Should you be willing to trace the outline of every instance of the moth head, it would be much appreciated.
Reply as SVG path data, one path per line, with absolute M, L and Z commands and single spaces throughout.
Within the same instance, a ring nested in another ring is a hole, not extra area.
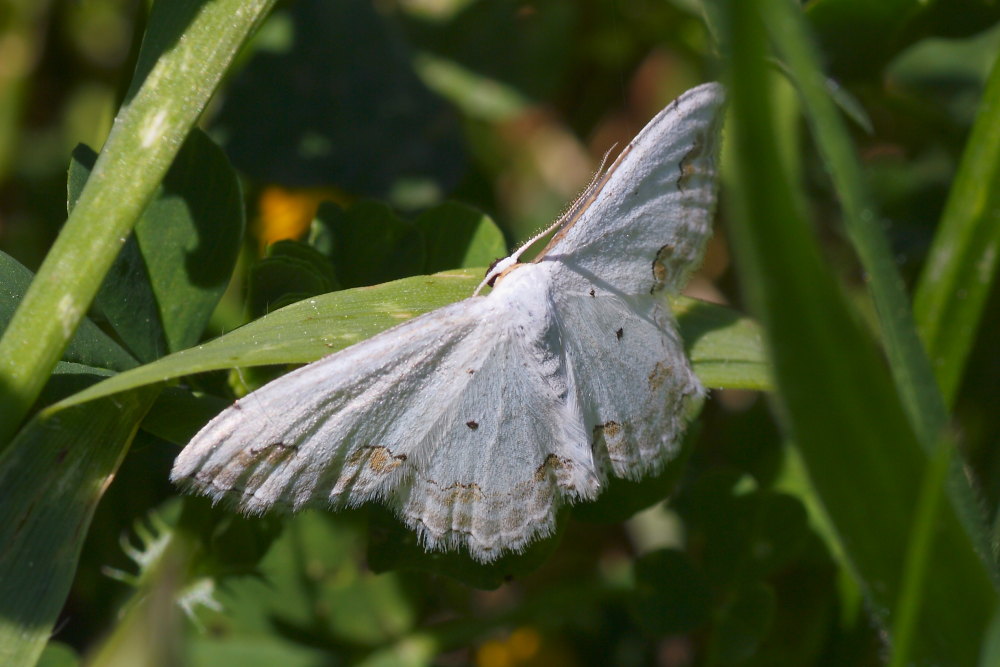
M 519 263 L 516 255 L 497 259 L 490 266 L 484 279 L 483 284 L 487 285 L 493 289 L 497 280 L 503 275 Z

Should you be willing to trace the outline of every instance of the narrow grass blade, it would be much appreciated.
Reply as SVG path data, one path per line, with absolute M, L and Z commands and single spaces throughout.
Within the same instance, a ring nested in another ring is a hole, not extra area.
M 339 291 L 298 302 L 274 312 L 205 344 L 168 356 L 127 373 L 122 373 L 69 398 L 53 407 L 59 409 L 134 388 L 201 372 L 262 365 L 308 363 L 368 338 L 403 321 L 469 296 L 483 273 L 481 269 L 465 269 L 428 276 L 412 277 L 376 286 Z M 764 389 L 770 387 L 770 374 L 760 346 L 760 334 L 752 322 L 727 308 L 676 296 L 672 302 L 695 369 L 707 386 Z
M 70 587 L 93 513 L 125 454 L 143 416 L 156 394 L 155 388 L 132 392 L 47 416 L 35 416 L 0 456 L 0 487 L 3 491 L 3 501 L 0 505 L 0 665 L 32 665 L 47 642 Z
M 809 230 L 799 195 L 776 147 L 780 144 L 771 108 L 761 10 L 770 6 L 769 0 L 743 0 L 728 4 L 733 50 L 730 66 L 732 146 L 736 173 L 732 188 L 734 216 L 730 230 L 742 284 L 767 333 L 782 416 L 805 460 L 815 487 L 833 523 L 846 554 L 865 591 L 875 617 L 888 626 L 903 585 L 900 564 L 907 560 L 914 515 L 928 460 L 878 348 L 849 307 Z M 943 574 L 927 580 L 912 655 L 931 664 L 971 664 L 997 599 L 990 577 L 950 504 L 944 504 L 938 518 L 927 571 Z
M 995 281 L 1000 247 L 1000 157 L 1000 59 L 997 60 L 989 77 L 975 124 L 967 141 L 966 148 L 914 296 L 914 311 L 916 320 L 944 398 L 949 405 L 953 400 L 964 372 L 967 358 L 974 341 L 989 293 Z

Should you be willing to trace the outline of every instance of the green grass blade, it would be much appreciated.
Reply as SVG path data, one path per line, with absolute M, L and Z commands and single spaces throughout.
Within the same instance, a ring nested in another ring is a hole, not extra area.
M 482 269 L 464 269 L 428 276 L 417 276 L 375 286 L 340 291 L 304 300 L 278 310 L 205 344 L 168 356 L 127 373 L 123 373 L 72 396 L 50 409 L 60 409 L 119 392 L 200 372 L 262 365 L 308 363 L 368 338 L 403 321 L 469 296 L 477 285 L 483 273 Z M 672 302 L 695 369 L 707 386 L 762 389 L 770 387 L 770 376 L 760 345 L 760 335 L 753 323 L 727 308 L 676 296 Z
M 914 296 L 914 311 L 916 320 L 944 398 L 950 404 L 954 399 L 992 286 L 995 280 L 1000 242 L 1000 141 L 1000 59 L 993 66 L 974 125 Z
M 767 0 L 728 3 L 733 49 L 729 75 L 732 100 L 732 132 L 736 174 L 732 188 L 734 216 L 730 230 L 742 284 L 767 333 L 782 414 L 809 469 L 811 479 L 833 523 L 846 554 L 865 591 L 875 617 L 887 625 L 904 585 L 900 564 L 907 560 L 910 532 L 929 463 L 879 351 L 849 307 L 810 232 L 799 195 L 776 147 L 780 145 L 772 112 L 760 9 L 771 5 Z M 997 598 L 987 571 L 950 504 L 942 506 L 927 571 L 942 574 L 927 580 L 912 651 L 917 660 L 934 664 L 971 664 Z
M 49 416 L 35 416 L 0 455 L 0 486 L 3 490 L 3 501 L 0 505 L 0 665 L 33 665 L 48 640 L 72 582 L 81 549 L 96 506 L 124 456 L 142 418 L 156 394 L 155 388 L 125 394 Z
M 837 75 L 849 78 L 875 79 L 891 59 L 911 44 L 933 36 L 955 39 L 979 33 L 994 23 L 1000 15 L 1000 6 L 992 0 L 963 0 L 960 4 L 922 0 L 880 0 L 876 3 L 865 0 L 813 0 L 803 5 L 822 45 L 826 60 Z
M 135 359 L 115 341 L 89 319 L 85 318 L 64 351 L 62 358 L 64 361 L 119 371 L 135 367 L 137 363 Z M 0 252 L 0 309 L 0 332 L 4 331 L 33 279 L 31 271 L 5 253 Z
M 903 575 L 899 600 L 895 607 L 895 616 L 892 629 L 893 647 L 891 667 L 903 667 L 910 664 L 910 656 L 918 623 L 924 593 L 926 578 L 929 574 L 930 557 L 934 546 L 934 536 L 948 472 L 950 467 L 951 448 L 944 444 L 937 448 L 926 470 L 915 513 Z
M 33 403 L 93 299 L 114 258 L 166 172 L 183 140 L 207 103 L 240 46 L 273 5 L 275 0 L 174 0 L 154 4 L 135 79 L 85 189 L 0 342 L 0 444 L 12 435 Z
M 799 9 L 779 0 L 766 0 L 764 4 L 771 39 L 785 61 L 800 90 L 805 113 L 841 203 L 845 228 L 868 276 L 868 286 L 877 310 L 884 346 L 899 395 L 920 443 L 935 462 L 943 456 L 934 450 L 939 446 L 954 447 L 950 441 L 942 439 L 948 422 L 947 407 L 916 327 L 903 281 L 899 273 L 888 241 L 877 223 L 876 208 L 865 185 L 863 172 L 844 123 L 828 93 L 828 86 Z M 981 557 L 990 564 L 988 571 L 996 580 L 989 534 L 980 509 L 958 457 L 944 456 L 952 462 L 947 488 L 951 502 Z M 915 578 L 928 574 L 922 567 L 929 555 L 920 550 L 932 549 L 932 543 L 918 538 L 925 529 L 918 516 L 912 527 L 915 532 L 908 542 L 916 551 L 908 550 L 903 565 L 908 578 L 905 588 L 920 588 Z M 898 608 L 903 622 L 895 627 L 904 630 L 903 637 L 896 637 L 904 656 L 907 652 L 909 615 L 917 615 L 914 609 Z M 898 602 L 902 604 L 919 604 L 922 596 L 905 590 Z M 919 502 L 936 503 L 924 494 L 937 492 L 924 486 Z
M 843 120 L 829 95 L 826 82 L 799 9 L 782 0 L 767 0 L 764 4 L 770 36 L 799 86 L 806 116 L 841 203 L 845 228 L 868 276 L 868 285 L 877 309 L 887 355 L 906 409 L 918 435 L 928 451 L 937 443 L 947 422 L 948 416 L 914 323 L 903 281 L 898 272 L 888 241 L 879 228 L 877 213 L 865 186 L 862 170 Z

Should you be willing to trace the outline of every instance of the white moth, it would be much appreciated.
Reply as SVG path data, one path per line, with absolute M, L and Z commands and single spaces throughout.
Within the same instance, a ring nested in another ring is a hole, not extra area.
M 491 269 L 485 282 L 496 282 L 493 290 L 426 314 L 275 380 L 225 410 L 198 433 L 177 458 L 170 479 L 219 501 L 228 500 L 247 513 L 320 507 L 341 508 L 376 500 L 386 504 L 418 534 L 426 549 L 466 549 L 477 561 L 488 562 L 552 533 L 560 504 L 596 498 L 611 475 L 634 480 L 658 471 L 677 453 L 687 401 L 704 391 L 692 371 L 662 291 L 677 291 L 701 257 L 710 231 L 716 191 L 716 170 L 723 89 L 714 83 L 690 90 L 658 114 L 557 223 L 560 229 L 533 262 L 520 263 L 519 256 L 537 237 Z

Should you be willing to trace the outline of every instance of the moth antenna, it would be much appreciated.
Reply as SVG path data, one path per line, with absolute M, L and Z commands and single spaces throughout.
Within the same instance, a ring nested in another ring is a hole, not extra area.
M 518 263 L 522 254 L 535 243 L 563 225 L 568 219 L 572 219 L 579 213 L 579 209 L 590 201 L 592 194 L 603 182 L 607 174 L 605 169 L 610 155 L 617 145 L 617 143 L 611 146 L 605 153 L 598 168 L 588 184 L 580 194 L 574 199 L 572 204 L 549 226 L 529 239 L 521 245 L 508 257 L 494 262 L 487 272 L 483 280 L 472 294 L 476 297 L 485 286 L 492 287 L 499 275 L 504 271 Z

